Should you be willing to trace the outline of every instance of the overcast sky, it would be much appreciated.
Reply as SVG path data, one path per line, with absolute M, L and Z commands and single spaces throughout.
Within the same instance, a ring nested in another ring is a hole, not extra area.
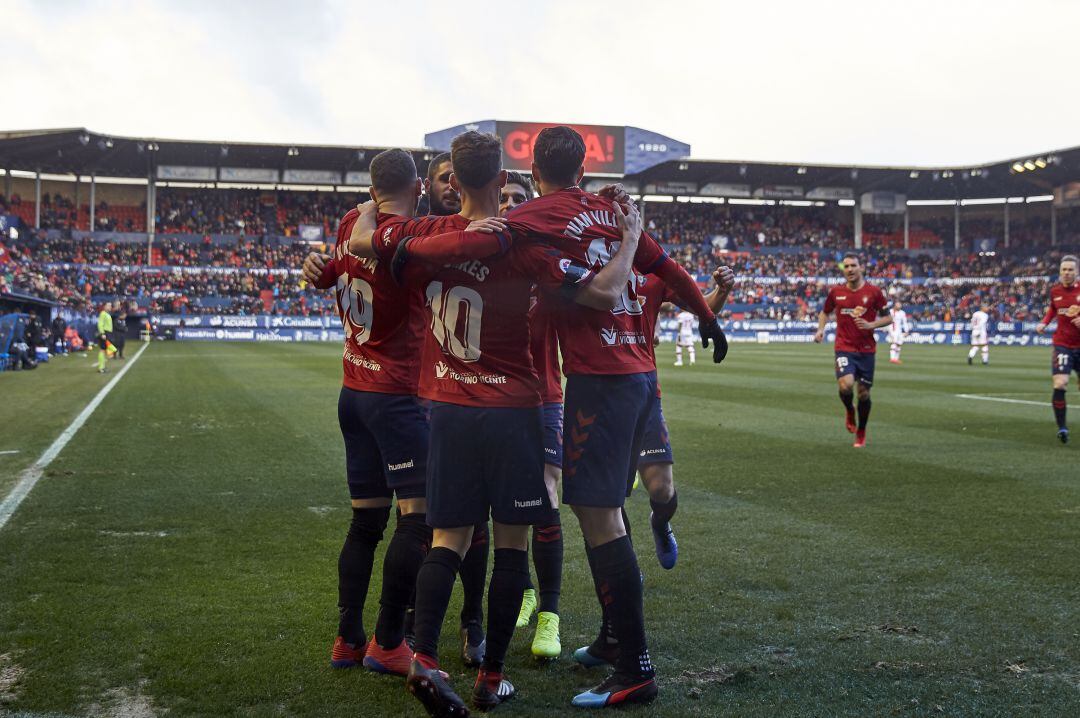
M 640 126 L 688 142 L 697 158 L 881 164 L 972 164 L 1080 144 L 1077 35 L 1080 30 L 1080 3 L 1067 0 L 931 0 L 639 2 L 463 2 L 176 1 L 0 0 L 0 34 L 5 70 L 0 129 L 80 126 L 107 133 L 171 138 L 420 147 L 426 132 L 474 120 L 503 119 Z

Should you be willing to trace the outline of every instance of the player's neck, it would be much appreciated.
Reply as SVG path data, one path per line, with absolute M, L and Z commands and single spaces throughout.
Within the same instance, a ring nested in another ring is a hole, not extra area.
M 865 284 L 865 279 L 861 278 L 855 282 L 847 281 L 846 284 L 849 290 L 853 291 L 857 291 L 862 288 Z
M 577 185 L 571 185 L 567 186 L 555 183 L 550 183 L 542 181 L 537 182 L 537 191 L 540 196 L 546 196 L 564 190 L 577 188 Z
M 499 216 L 499 193 L 497 187 L 494 191 L 484 190 L 479 190 L 475 192 L 465 191 L 461 193 L 462 206 L 460 213 L 465 219 L 476 220 Z
M 414 198 L 407 199 L 403 198 L 395 198 L 391 197 L 377 202 L 377 208 L 380 213 L 390 214 L 407 217 L 411 217 L 415 215 L 416 204 Z

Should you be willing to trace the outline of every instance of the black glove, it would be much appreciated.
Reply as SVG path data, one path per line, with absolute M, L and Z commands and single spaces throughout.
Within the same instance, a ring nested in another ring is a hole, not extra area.
M 728 342 L 717 318 L 714 317 L 711 321 L 699 320 L 699 332 L 702 339 L 703 347 L 707 349 L 711 339 L 714 343 L 713 350 L 713 359 L 714 363 L 721 363 L 726 357 L 728 350 Z
M 406 237 L 400 241 L 395 250 L 390 266 L 390 273 L 392 278 L 397 285 L 404 285 L 404 271 L 409 258 L 407 245 L 411 241 L 412 237 Z

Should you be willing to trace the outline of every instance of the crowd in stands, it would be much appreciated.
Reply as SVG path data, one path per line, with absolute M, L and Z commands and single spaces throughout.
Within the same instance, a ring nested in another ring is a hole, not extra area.
M 265 270 L 298 270 L 312 243 L 279 239 L 279 228 L 322 223 L 325 236 L 333 236 L 338 218 L 361 197 L 344 193 L 291 193 L 254 190 L 192 190 L 164 187 L 158 196 L 162 227 L 149 252 L 146 243 L 71 237 L 71 233 L 26 232 L 0 246 L 0 291 L 32 294 L 75 307 L 91 306 L 102 297 L 129 298 L 145 310 L 161 313 L 243 313 L 320 314 L 334 311 L 329 297 L 301 287 L 298 275 Z M 688 270 L 704 278 L 720 263 L 731 265 L 740 279 L 729 301 L 729 315 L 736 318 L 813 319 L 827 291 L 821 277 L 838 277 L 837 260 L 850 245 L 852 228 L 837 207 L 752 206 L 685 203 L 649 203 L 645 210 L 648 228 Z M 1027 319 L 1043 310 L 1047 288 L 1046 281 L 972 282 L 956 285 L 907 281 L 925 279 L 1055 276 L 1058 255 L 1045 245 L 1049 227 L 1041 218 L 1029 216 L 1012 224 L 1012 238 L 1024 251 L 985 253 L 902 252 L 873 246 L 864 253 L 869 277 L 903 302 L 915 319 L 941 319 L 962 317 L 976 301 L 992 301 L 997 320 Z M 1073 213 L 1059 213 L 1058 236 L 1080 240 L 1080 223 L 1071 218 Z M 921 228 L 925 232 L 952 231 L 939 217 Z M 871 220 L 863 229 L 883 232 L 891 229 L 884 220 Z M 992 222 L 984 227 L 972 220 L 973 231 L 993 231 Z M 52 198 L 49 204 L 61 211 L 64 204 Z

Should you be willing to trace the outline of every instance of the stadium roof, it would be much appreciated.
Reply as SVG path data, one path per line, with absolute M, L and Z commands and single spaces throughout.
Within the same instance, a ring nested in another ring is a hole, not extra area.
M 172 140 L 159 138 L 136 138 L 101 134 L 82 128 L 55 129 L 0 132 L 0 167 L 18 170 L 63 173 L 95 174 L 115 177 L 146 178 L 160 165 L 283 170 L 287 169 L 318 170 L 337 172 L 366 171 L 371 158 L 386 147 L 253 143 L 245 142 Z M 419 168 L 424 169 L 433 152 L 420 148 L 406 148 L 413 154 Z
M 1052 194 L 1053 188 L 1080 180 L 1080 147 L 1008 159 L 974 166 L 932 167 L 895 167 L 785 163 L 684 158 L 665 162 L 626 178 L 646 193 L 675 194 L 833 200 L 855 198 L 865 192 L 894 192 L 915 199 L 985 198 Z M 162 166 L 320 171 L 342 173 L 366 171 L 371 158 L 384 148 L 360 145 L 347 146 L 175 140 L 107 135 L 79 128 L 0 132 L 0 167 L 17 170 L 145 178 Z M 409 148 L 422 171 L 436 151 L 429 148 Z

